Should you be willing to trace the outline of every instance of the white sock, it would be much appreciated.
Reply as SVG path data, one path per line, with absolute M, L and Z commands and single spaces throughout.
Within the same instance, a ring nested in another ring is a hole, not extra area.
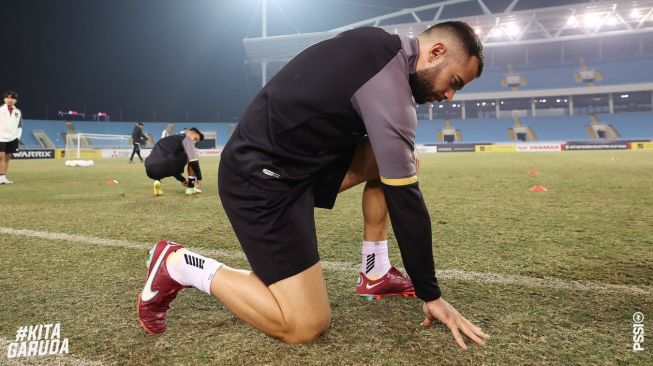
M 360 271 L 366 275 L 369 279 L 374 280 L 384 276 L 389 270 L 391 266 L 388 254 L 387 240 L 381 241 L 363 241 L 362 250 L 362 258 Z
M 169 255 L 166 261 L 166 267 L 172 279 L 184 286 L 191 286 L 211 295 L 210 288 L 211 282 L 216 271 L 225 264 L 216 261 L 216 260 L 199 255 L 183 248 Z

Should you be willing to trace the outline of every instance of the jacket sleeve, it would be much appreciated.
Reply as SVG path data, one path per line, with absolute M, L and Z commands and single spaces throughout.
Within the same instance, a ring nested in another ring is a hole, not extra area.
M 23 130 L 22 125 L 22 115 L 19 120 L 17 131 L 17 139 L 21 140 Z
M 425 301 L 435 300 L 442 295 L 435 274 L 435 268 L 433 259 L 431 227 L 430 217 L 417 182 L 408 185 L 398 186 L 383 184 L 384 193 L 394 232 L 398 242 L 404 265 L 415 286 L 416 296 Z
M 140 140 L 144 142 L 147 142 L 148 139 L 145 133 L 141 127 L 140 132 Z

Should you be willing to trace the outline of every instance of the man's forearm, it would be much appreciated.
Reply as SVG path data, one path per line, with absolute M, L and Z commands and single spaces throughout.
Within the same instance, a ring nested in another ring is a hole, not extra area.
M 442 295 L 435 274 L 435 269 L 432 250 L 432 239 L 430 217 L 417 183 L 401 186 L 383 185 L 384 193 L 394 232 L 398 242 L 405 268 L 413 282 L 417 296 L 424 301 L 429 301 L 437 299 Z

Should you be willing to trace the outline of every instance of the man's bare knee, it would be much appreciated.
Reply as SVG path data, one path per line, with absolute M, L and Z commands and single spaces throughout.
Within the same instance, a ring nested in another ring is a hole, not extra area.
M 287 343 L 305 343 L 312 342 L 329 327 L 331 320 L 331 312 L 321 266 L 319 262 L 302 272 L 273 284 L 269 288 L 276 300 L 281 311 L 279 327 L 273 330 L 270 335 Z
M 301 320 L 297 320 L 289 323 L 287 329 L 281 337 L 280 340 L 286 343 L 292 344 L 309 343 L 313 342 L 330 327 L 331 319 L 331 312 L 322 316 L 317 316 Z

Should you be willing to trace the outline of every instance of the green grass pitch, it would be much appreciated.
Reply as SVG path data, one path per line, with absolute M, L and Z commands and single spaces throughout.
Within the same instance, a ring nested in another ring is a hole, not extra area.
M 511 365 L 540 364 L 653 365 L 653 150 L 545 153 L 460 153 L 423 155 L 419 182 L 431 214 L 436 262 L 445 299 L 492 337 L 487 346 L 460 351 L 449 331 L 441 326 L 422 330 L 418 325 L 423 317 L 418 299 L 391 298 L 371 302 L 354 295 L 362 231 L 361 186 L 341 194 L 333 210 L 316 210 L 319 245 L 333 312 L 332 328 L 314 344 L 290 346 L 264 336 L 237 319 L 218 302 L 194 289 L 184 290 L 173 303 L 166 334 L 150 338 L 140 327 L 135 309 L 136 298 L 145 280 L 147 248 L 163 237 L 206 252 L 234 267 L 248 267 L 217 197 L 217 158 L 201 159 L 205 181 L 203 194 L 188 197 L 172 177 L 163 181 L 164 197 L 152 197 L 152 184 L 140 163 L 128 165 L 126 160 L 98 159 L 91 168 L 67 168 L 62 160 L 15 160 L 10 163 L 9 177 L 17 183 L 0 186 L 0 201 L 3 209 L 0 238 L 0 364 L 15 362 L 7 358 L 7 343 L 13 341 L 20 326 L 60 322 L 62 337 L 69 338 L 70 354 L 47 359 L 29 358 L 35 364 L 98 362 L 109 365 L 252 365 L 257 364 L 320 365 Z M 638 311 L 645 315 L 645 351 L 633 352 L 633 314 Z M 393 263 L 402 267 L 395 239 L 390 235 L 390 250 Z M 549 192 L 528 192 L 535 183 L 546 187 Z

